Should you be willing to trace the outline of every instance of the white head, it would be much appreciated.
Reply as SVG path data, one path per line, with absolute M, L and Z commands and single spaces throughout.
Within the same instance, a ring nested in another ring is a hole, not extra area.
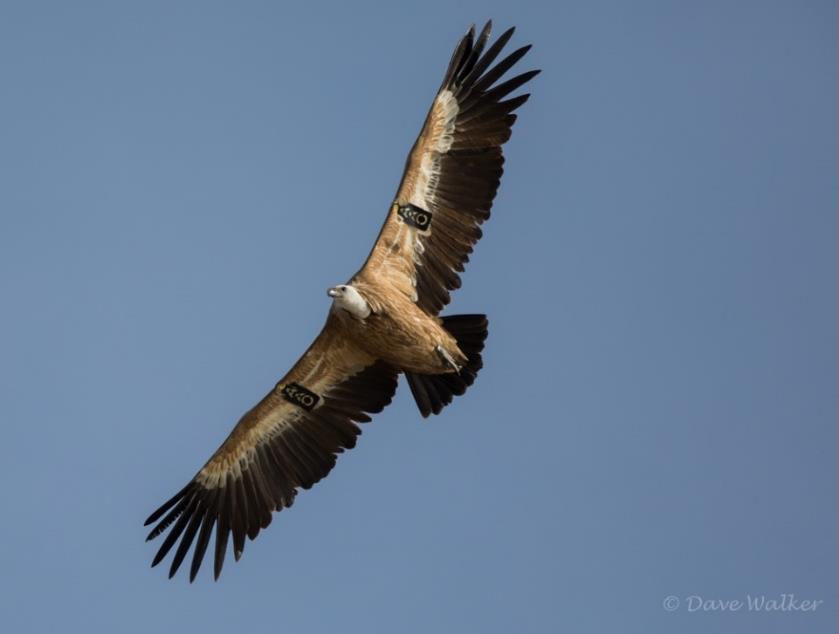
M 327 294 L 333 298 L 333 305 L 348 312 L 357 318 L 364 319 L 370 315 L 371 310 L 367 302 L 361 295 L 356 288 L 351 285 L 339 285 L 328 289 Z

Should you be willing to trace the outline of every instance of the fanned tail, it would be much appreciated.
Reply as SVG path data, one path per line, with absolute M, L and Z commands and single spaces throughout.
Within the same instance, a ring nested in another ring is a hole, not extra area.
M 454 397 L 462 395 L 474 381 L 483 364 L 481 355 L 488 332 L 488 321 L 486 315 L 474 314 L 470 315 L 457 315 L 442 317 L 442 325 L 456 340 L 459 348 L 467 357 L 468 361 L 459 373 L 452 373 L 427 375 L 410 373 L 405 373 L 409 386 L 423 417 L 427 417 L 431 414 L 439 414 L 445 406 L 451 403 Z

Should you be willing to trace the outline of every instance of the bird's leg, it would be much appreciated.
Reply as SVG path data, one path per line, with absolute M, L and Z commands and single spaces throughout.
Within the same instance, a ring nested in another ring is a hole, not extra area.
M 457 364 L 449 353 L 441 345 L 437 345 L 435 349 L 437 353 L 440 357 L 444 364 L 450 368 L 454 371 L 459 373 L 462 367 Z

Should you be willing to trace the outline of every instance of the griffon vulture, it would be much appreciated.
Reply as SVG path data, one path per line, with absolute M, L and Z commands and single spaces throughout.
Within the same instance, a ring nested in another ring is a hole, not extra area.
M 471 385 L 482 365 L 481 353 L 488 330 L 485 315 L 438 316 L 460 283 L 459 274 L 481 235 L 480 225 L 487 219 L 502 175 L 502 146 L 510 137 L 516 109 L 527 101 L 529 94 L 506 98 L 540 72 L 536 69 L 498 82 L 531 47 L 525 45 L 493 64 L 514 32 L 511 27 L 487 48 L 491 26 L 489 22 L 475 39 L 474 27 L 459 41 L 421 131 L 408 156 L 404 174 L 381 231 L 364 265 L 348 282 L 328 289 L 332 304 L 324 328 L 297 363 L 261 401 L 243 416 L 225 441 L 187 485 L 147 518 L 146 525 L 155 524 L 147 539 L 166 535 L 151 565 L 155 566 L 176 546 L 168 576 L 173 576 L 194 543 L 189 580 L 194 580 L 215 530 L 214 575 L 219 578 L 231 534 L 235 560 L 243 554 L 246 536 L 252 540 L 271 522 L 273 512 L 291 506 L 299 488 L 307 489 L 327 475 L 336 462 L 336 454 L 354 446 L 360 430 L 356 423 L 367 422 L 392 401 L 399 374 L 403 372 L 422 416 L 436 414 Z

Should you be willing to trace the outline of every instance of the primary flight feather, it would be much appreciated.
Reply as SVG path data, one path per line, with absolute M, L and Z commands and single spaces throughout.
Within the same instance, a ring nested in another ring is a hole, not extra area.
M 231 537 L 234 558 L 242 556 L 246 537 L 252 540 L 271 522 L 273 512 L 291 506 L 299 488 L 308 489 L 332 470 L 338 453 L 354 446 L 360 430 L 356 423 L 367 422 L 391 402 L 399 374 L 403 372 L 422 415 L 436 414 L 471 385 L 482 365 L 481 354 L 488 331 L 485 315 L 437 316 L 460 283 L 459 275 L 481 233 L 480 226 L 489 216 L 503 170 L 502 146 L 510 137 L 516 110 L 530 95 L 505 98 L 540 72 L 536 69 L 498 82 L 531 47 L 521 47 L 493 65 L 514 31 L 506 30 L 488 49 L 491 21 L 475 38 L 474 27 L 459 41 L 422 129 L 408 157 L 403 177 L 382 229 L 363 267 L 346 283 L 327 290 L 333 302 L 324 328 L 298 362 L 256 406 L 247 412 L 196 476 L 146 520 L 146 525 L 155 524 L 147 540 L 166 534 L 151 566 L 156 566 L 175 548 L 168 576 L 174 576 L 194 543 L 189 580 L 195 579 L 215 529 L 214 576 L 219 577 Z

